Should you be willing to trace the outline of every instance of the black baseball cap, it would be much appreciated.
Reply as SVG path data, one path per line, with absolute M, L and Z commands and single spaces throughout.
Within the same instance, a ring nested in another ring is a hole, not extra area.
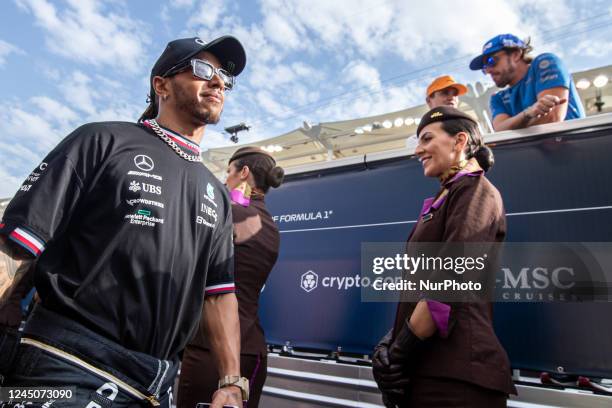
M 477 121 L 471 116 L 453 107 L 449 106 L 441 106 L 432 109 L 423 115 L 420 122 L 416 133 L 417 137 L 418 137 L 423 128 L 428 125 L 435 122 L 441 122 L 454 119 L 466 119 L 472 122 L 477 125 Z
M 243 47 L 239 40 L 232 36 L 223 36 L 208 42 L 204 41 L 198 37 L 185 38 L 174 40 L 168 43 L 165 49 L 154 65 L 151 72 L 151 82 L 154 76 L 163 76 L 174 67 L 182 65 L 199 53 L 203 51 L 208 51 L 218 58 L 222 66 L 226 71 L 235 76 L 240 75 L 246 64 L 246 55 Z
M 161 55 L 156 62 L 151 71 L 150 80 L 150 92 L 147 101 L 149 105 L 138 121 L 157 117 L 158 107 L 153 86 L 153 78 L 156 76 L 164 76 L 173 68 L 178 67 L 188 62 L 196 55 L 203 51 L 209 51 L 218 58 L 223 68 L 229 73 L 236 76 L 242 72 L 246 64 L 246 53 L 241 43 L 234 37 L 229 35 L 220 37 L 207 43 L 198 37 L 183 38 L 169 42 Z

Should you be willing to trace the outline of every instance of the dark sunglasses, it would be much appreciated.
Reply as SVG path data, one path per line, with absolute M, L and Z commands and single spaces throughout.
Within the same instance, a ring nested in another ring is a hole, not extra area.
M 186 63 L 181 63 L 181 64 L 171 68 L 162 76 L 167 77 L 180 73 L 192 67 L 193 75 L 204 80 L 210 81 L 216 73 L 220 77 L 224 84 L 224 89 L 228 91 L 234 88 L 235 82 L 235 76 L 230 74 L 222 68 L 215 68 L 209 61 L 198 59 L 192 59 Z
M 486 59 L 484 63 L 483 62 L 482 72 L 486 74 L 486 70 L 489 68 L 493 68 L 499 62 L 500 56 L 498 55 L 491 55 L 486 58 Z

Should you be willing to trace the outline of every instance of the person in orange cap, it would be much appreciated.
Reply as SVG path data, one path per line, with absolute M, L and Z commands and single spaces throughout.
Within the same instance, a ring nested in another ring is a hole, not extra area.
M 452 76 L 446 75 L 434 79 L 427 89 L 426 96 L 426 102 L 430 109 L 442 106 L 449 106 L 457 108 L 459 103 L 458 97 L 468 92 L 465 85 L 457 83 Z

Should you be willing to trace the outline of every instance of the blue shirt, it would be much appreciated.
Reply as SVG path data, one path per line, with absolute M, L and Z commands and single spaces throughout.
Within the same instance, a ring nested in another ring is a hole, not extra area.
M 584 109 L 571 76 L 560 59 L 555 54 L 545 53 L 536 57 L 531 63 L 527 73 L 517 84 L 498 92 L 491 97 L 490 104 L 493 119 L 499 114 L 503 113 L 511 116 L 515 116 L 528 107 L 536 102 L 538 94 L 544 90 L 556 87 L 563 87 L 569 89 L 569 99 L 567 112 L 565 120 L 585 117 Z

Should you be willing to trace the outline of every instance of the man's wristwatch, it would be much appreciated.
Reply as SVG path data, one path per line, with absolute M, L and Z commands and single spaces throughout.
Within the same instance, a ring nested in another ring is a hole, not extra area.
M 247 401 L 249 397 L 249 380 L 244 377 L 227 375 L 220 379 L 218 385 L 219 389 L 230 386 L 236 386 L 241 389 L 242 397 L 242 401 Z

